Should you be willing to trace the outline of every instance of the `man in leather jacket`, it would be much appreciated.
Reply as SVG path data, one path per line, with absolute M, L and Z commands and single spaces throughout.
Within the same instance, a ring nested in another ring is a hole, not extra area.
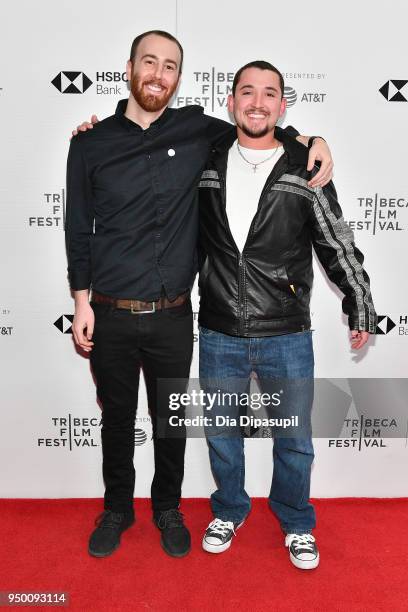
M 319 554 L 312 530 L 315 526 L 315 511 L 309 500 L 311 467 L 314 456 L 310 424 L 313 395 L 314 364 L 309 305 L 313 277 L 312 247 L 330 280 L 344 293 L 343 310 L 348 316 L 352 347 L 359 350 L 375 330 L 376 318 L 367 275 L 362 266 L 364 255 L 355 247 L 353 235 L 344 221 L 333 184 L 323 187 L 310 187 L 309 182 L 314 173 L 307 170 L 307 150 L 275 125 L 286 109 L 282 74 L 268 62 L 255 61 L 237 71 L 228 105 L 237 125 L 237 135 L 230 135 L 214 149 L 199 184 L 200 204 L 200 380 L 205 390 L 245 393 L 252 372 L 256 373 L 262 390 L 275 379 L 290 392 L 281 408 L 286 417 L 295 410 L 303 424 L 301 432 L 274 436 L 274 472 L 269 502 L 281 525 L 292 563 L 300 569 L 313 569 L 319 564 Z M 212 417 L 229 415 L 220 426 L 206 427 L 211 464 L 218 488 L 210 498 L 214 517 L 203 537 L 203 549 L 217 554 L 229 548 L 236 530 L 244 521 L 250 509 L 250 500 L 244 488 L 244 447 L 237 407 L 215 404 Z

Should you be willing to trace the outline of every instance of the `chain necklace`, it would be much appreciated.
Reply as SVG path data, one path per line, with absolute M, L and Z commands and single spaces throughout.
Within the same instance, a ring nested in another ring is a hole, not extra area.
M 273 158 L 276 154 L 280 146 L 276 147 L 271 155 L 269 156 L 265 159 L 257 163 L 249 162 L 251 161 L 247 160 L 241 151 L 240 147 L 237 140 L 237 149 L 239 153 L 239 154 L 244 161 L 250 165 L 251 165 L 254 173 L 256 172 L 258 166 L 268 161 Z

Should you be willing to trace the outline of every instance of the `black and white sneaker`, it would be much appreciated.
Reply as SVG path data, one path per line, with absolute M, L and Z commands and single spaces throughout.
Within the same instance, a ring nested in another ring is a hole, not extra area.
M 314 536 L 308 533 L 302 534 L 293 534 L 287 534 L 285 540 L 285 546 L 289 548 L 290 558 L 291 562 L 299 569 L 315 569 L 319 564 L 319 554 Z
M 228 549 L 231 545 L 233 536 L 236 535 L 235 530 L 239 528 L 243 523 L 235 524 L 230 521 L 223 521 L 217 517 L 208 526 L 202 541 L 202 546 L 205 551 L 213 553 L 221 553 Z

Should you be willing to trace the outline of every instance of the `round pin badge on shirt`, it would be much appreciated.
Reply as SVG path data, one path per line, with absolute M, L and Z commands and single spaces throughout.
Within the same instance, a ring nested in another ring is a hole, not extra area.
M 172 157 L 175 156 L 175 150 L 172 148 L 171 147 L 168 151 L 168 156 Z

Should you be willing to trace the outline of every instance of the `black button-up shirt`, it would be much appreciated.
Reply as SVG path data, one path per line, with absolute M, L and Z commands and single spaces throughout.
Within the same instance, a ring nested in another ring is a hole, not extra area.
M 114 115 L 96 124 L 93 129 L 79 134 L 72 139 L 68 158 L 67 179 L 66 242 L 70 285 L 73 290 L 93 288 L 99 292 L 113 297 L 153 301 L 159 299 L 163 289 L 171 300 L 192 286 L 196 270 L 196 248 L 198 225 L 197 186 L 212 144 L 235 128 L 226 122 L 204 115 L 202 107 L 194 106 L 167 110 L 145 130 L 124 116 L 128 100 L 121 100 Z

